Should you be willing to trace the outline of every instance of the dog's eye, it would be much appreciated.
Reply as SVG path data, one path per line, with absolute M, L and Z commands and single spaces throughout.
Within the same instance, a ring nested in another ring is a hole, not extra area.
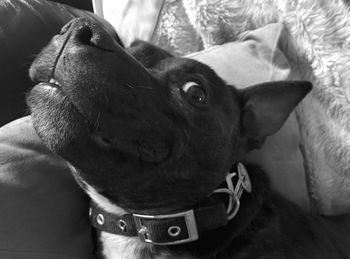
M 198 83 L 191 81 L 189 81 L 182 85 L 182 89 L 183 91 L 190 100 L 198 104 L 202 104 L 206 103 L 207 99 L 206 97 L 206 93 L 202 86 L 201 87 Z

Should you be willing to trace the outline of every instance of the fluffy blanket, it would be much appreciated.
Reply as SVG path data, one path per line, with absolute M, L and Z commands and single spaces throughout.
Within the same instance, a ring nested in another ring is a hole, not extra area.
M 305 161 L 304 167 L 307 173 L 307 179 L 310 195 L 313 200 L 314 209 L 325 214 L 335 214 L 345 212 L 350 212 L 350 15 L 348 7 L 340 0 L 183 0 L 183 4 L 190 21 L 201 37 L 206 47 L 238 39 L 243 32 L 261 27 L 267 24 L 277 22 L 283 23 L 285 27 L 285 35 L 280 47 L 292 65 L 292 79 L 304 79 L 313 82 L 314 89 L 307 99 L 299 107 L 296 111 L 301 134 L 301 140 L 300 147 L 303 152 Z

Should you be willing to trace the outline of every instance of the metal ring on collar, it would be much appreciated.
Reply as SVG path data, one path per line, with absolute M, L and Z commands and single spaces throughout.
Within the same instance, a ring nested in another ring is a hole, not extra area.
M 240 201 L 238 197 L 234 192 L 227 188 L 221 188 L 213 191 L 212 194 L 222 193 L 227 194 L 230 196 L 229 203 L 227 209 L 227 216 L 228 220 L 230 220 L 236 216 L 239 210 L 240 206 Z

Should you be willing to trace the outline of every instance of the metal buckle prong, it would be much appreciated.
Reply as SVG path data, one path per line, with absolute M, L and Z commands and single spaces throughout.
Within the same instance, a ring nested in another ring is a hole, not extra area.
M 134 218 L 138 231 L 139 238 L 144 242 L 152 244 L 161 245 L 173 245 L 191 242 L 197 240 L 199 236 L 198 235 L 198 231 L 196 222 L 193 210 L 189 210 L 187 211 L 173 214 L 159 215 L 149 215 L 137 214 L 133 214 Z M 162 219 L 177 218 L 182 217 L 184 218 L 188 234 L 188 238 L 170 242 L 166 242 L 160 243 L 152 241 L 149 237 L 149 233 L 147 229 L 143 224 L 143 219 Z

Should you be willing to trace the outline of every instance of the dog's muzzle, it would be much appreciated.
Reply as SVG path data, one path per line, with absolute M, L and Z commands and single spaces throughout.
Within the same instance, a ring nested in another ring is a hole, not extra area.
M 240 206 L 240 199 L 244 191 L 251 193 L 251 183 L 246 168 L 240 163 L 237 164 L 237 172 L 231 172 L 227 174 L 225 181 L 220 187 L 212 192 L 209 196 L 223 194 L 228 196 L 228 205 L 225 205 L 223 201 L 213 202 L 208 202 L 207 204 L 195 207 L 193 209 L 172 214 L 160 215 L 129 214 L 117 215 L 107 212 L 92 201 L 89 213 L 92 224 L 96 228 L 102 231 L 118 235 L 129 236 L 138 236 L 144 242 L 157 245 L 174 245 L 192 242 L 198 240 L 202 233 L 224 226 L 238 214 Z

